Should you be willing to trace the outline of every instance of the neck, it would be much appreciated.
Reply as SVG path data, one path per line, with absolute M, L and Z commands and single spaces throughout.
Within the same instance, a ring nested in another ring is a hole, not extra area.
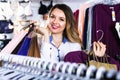
M 62 34 L 52 34 L 53 40 L 53 41 L 58 48 L 62 42 L 63 38 Z

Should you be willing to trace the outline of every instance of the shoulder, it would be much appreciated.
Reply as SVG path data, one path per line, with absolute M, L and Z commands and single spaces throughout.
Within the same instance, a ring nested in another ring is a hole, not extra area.
M 67 42 L 65 43 L 69 48 L 77 50 L 81 50 L 81 45 L 79 43 Z
M 81 45 L 79 43 L 75 42 L 66 42 L 66 44 L 69 44 L 71 46 L 77 46 L 81 47 Z

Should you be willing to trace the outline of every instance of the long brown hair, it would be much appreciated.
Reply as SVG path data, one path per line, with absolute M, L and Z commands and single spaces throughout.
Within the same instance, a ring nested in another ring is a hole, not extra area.
M 55 5 L 51 8 L 51 9 L 49 13 L 49 17 L 50 16 L 52 11 L 56 8 L 57 8 L 63 11 L 66 17 L 66 27 L 64 31 L 63 36 L 64 36 L 69 40 L 67 41 L 73 42 L 77 42 L 81 44 L 82 46 L 81 41 L 82 40 L 80 40 L 78 31 L 76 27 L 76 24 L 74 16 L 72 11 L 70 7 L 65 4 L 57 4 Z

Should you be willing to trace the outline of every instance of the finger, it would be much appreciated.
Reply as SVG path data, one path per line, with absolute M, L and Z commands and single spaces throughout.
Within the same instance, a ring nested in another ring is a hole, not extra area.
M 96 42 L 95 44 L 94 42 L 94 47 L 95 45 L 94 49 L 95 55 L 101 57 L 102 56 L 101 51 L 101 45 L 100 47 L 101 43 L 100 42 Z M 96 47 L 96 48 L 95 49 L 95 47 Z
M 96 42 L 97 51 L 100 51 L 101 49 L 100 43 L 98 42 Z
M 98 42 L 100 41 L 97 42 L 101 50 L 102 44 L 102 42 Z
M 100 51 L 100 55 L 101 57 L 104 56 L 106 49 L 106 45 L 101 42 L 98 42 L 98 44 L 99 44 L 101 48 Z
M 101 42 L 98 42 L 100 47 L 102 48 L 100 49 L 106 49 L 106 45 Z
M 96 56 L 99 56 L 100 50 L 99 46 L 97 42 L 95 42 L 94 45 L 94 49 L 93 50 Z
M 101 48 L 102 46 L 101 51 L 101 56 L 104 56 L 106 49 L 106 44 L 105 46 L 102 42 L 101 44 Z
M 97 51 L 96 42 L 93 42 L 93 51 L 96 52 Z

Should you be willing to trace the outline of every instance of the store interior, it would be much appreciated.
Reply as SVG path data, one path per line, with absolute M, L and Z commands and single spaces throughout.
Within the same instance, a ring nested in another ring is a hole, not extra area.
M 37 57 L 31 54 L 31 56 L 25 55 L 27 56 L 22 56 L 23 54 L 18 55 L 18 53 L 17 53 L 21 48 L 22 43 L 24 43 L 26 34 L 31 30 L 27 31 L 27 28 L 30 27 L 31 29 L 35 27 L 34 22 L 35 22 L 37 26 L 46 28 L 49 10 L 56 4 L 67 4 L 71 9 L 72 10 L 75 17 L 78 31 L 85 50 L 82 51 L 92 50 L 91 49 L 92 40 L 93 41 L 100 41 L 106 44 L 107 48 L 106 53 L 108 56 L 106 57 L 111 57 L 118 62 L 118 65 L 120 65 L 120 13 L 120 0 L 0 0 L 0 80 L 4 80 L 8 79 L 12 80 L 84 80 L 82 79 L 89 80 L 120 80 L 120 72 L 115 69 L 111 69 L 108 71 L 104 68 L 103 67 L 97 68 L 94 66 L 89 66 L 89 67 L 83 64 L 76 63 L 62 62 L 64 61 L 58 62 L 43 61 L 37 54 Z M 37 37 L 41 38 L 41 35 L 36 33 Z M 28 48 L 27 42 L 26 41 L 25 47 L 22 48 Z M 34 47 L 30 49 L 35 51 L 36 47 Z M 44 5 L 44 8 L 40 7 Z

